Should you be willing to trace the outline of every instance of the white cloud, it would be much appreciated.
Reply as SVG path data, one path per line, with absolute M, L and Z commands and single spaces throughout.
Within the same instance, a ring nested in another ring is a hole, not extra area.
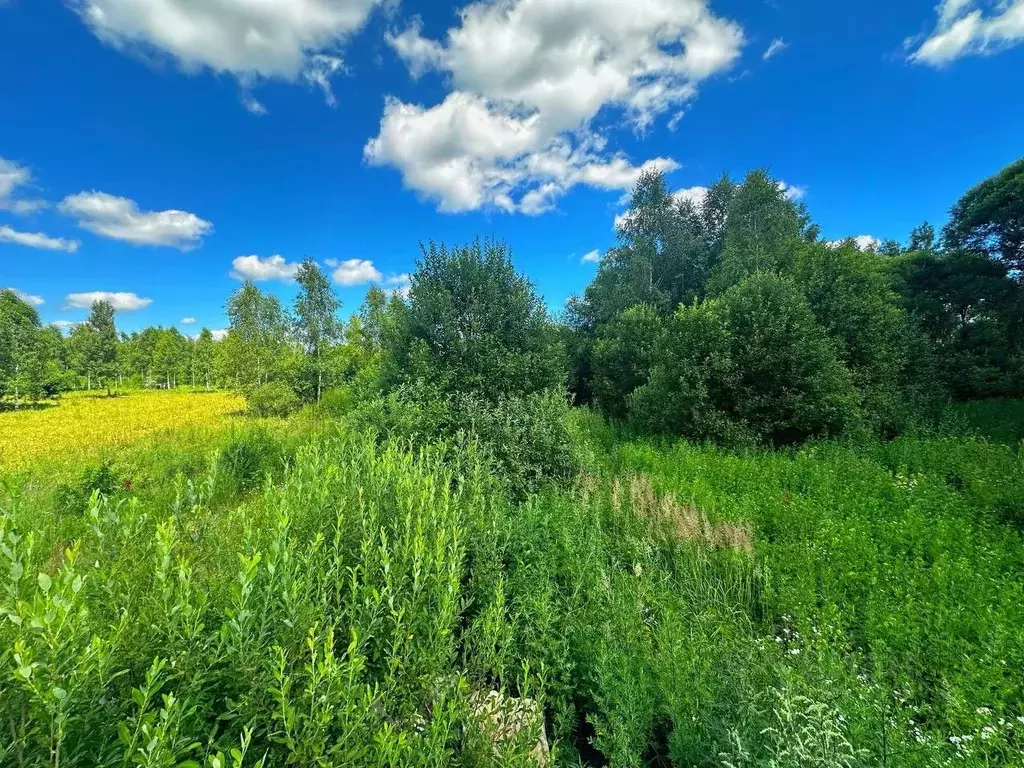
M 997 53 L 1024 41 L 1024 0 L 1002 0 L 994 5 L 989 14 L 976 7 L 976 0 L 943 0 L 937 7 L 938 18 L 936 27 L 919 46 L 918 39 L 911 38 L 905 42 L 908 49 L 917 46 L 908 57 L 911 62 L 940 67 L 966 55 L 985 55 Z
M 241 100 L 244 107 L 252 114 L 259 116 L 266 115 L 268 111 L 265 106 L 248 92 L 244 92 L 242 95 Z
M 411 276 L 405 272 L 401 274 L 391 275 L 384 279 L 384 292 L 390 295 L 396 294 L 405 299 L 409 297 L 411 289 Z
M 62 330 L 69 329 L 73 328 L 84 323 L 84 321 L 79 321 L 57 320 L 48 324 Z
M 337 284 L 344 286 L 353 286 L 382 280 L 383 276 L 371 260 L 359 259 L 350 259 L 342 261 L 334 259 L 327 259 L 324 264 L 333 269 L 332 278 Z
M 323 89 L 329 102 L 333 99 L 328 79 L 340 70 L 340 60 L 335 54 L 346 39 L 362 27 L 373 10 L 382 0 L 197 0 L 66 0 L 99 39 L 118 49 L 145 54 L 159 53 L 171 56 L 186 73 L 208 70 L 233 75 L 246 89 L 263 77 L 293 82 L 303 78 Z M 260 103 L 249 97 L 242 97 L 251 112 Z
M 230 329 L 215 329 L 211 331 L 211 335 L 214 341 L 220 341 L 224 339 L 228 334 Z
M 703 202 L 709 191 L 707 187 L 701 186 L 695 186 L 688 188 L 681 189 L 671 194 L 673 199 L 677 203 L 688 201 L 698 206 Z M 615 216 L 613 228 L 616 231 L 620 230 L 629 220 L 631 213 L 627 210 Z
M 11 291 L 22 301 L 33 306 L 40 306 L 46 302 L 41 296 L 29 294 L 18 289 L 12 287 L 5 289 Z
M 331 78 L 340 72 L 344 71 L 344 64 L 341 58 L 324 54 L 312 55 L 309 67 L 304 71 L 303 76 L 310 84 L 315 85 L 322 90 L 327 104 L 333 108 L 338 103 L 332 89 Z
M 278 280 L 289 281 L 293 280 L 300 266 L 298 262 L 287 262 L 282 255 L 274 255 L 262 258 L 256 255 L 238 256 L 232 262 L 233 267 L 230 276 L 240 280 L 264 281 L 271 280 Z
M 0 210 L 5 210 L 20 214 L 29 214 L 46 207 L 47 202 L 36 199 L 15 199 L 14 193 L 17 188 L 30 185 L 32 178 L 31 171 L 26 167 L 15 162 L 0 157 Z
M 877 249 L 882 244 L 880 240 L 870 235 L 859 235 L 854 238 L 855 243 L 859 249 L 864 251 Z
M 769 46 L 763 54 L 763 59 L 767 60 L 784 51 L 789 45 L 781 38 L 776 38 L 771 41 Z
M 57 250 L 72 253 L 76 252 L 80 244 L 78 241 L 59 238 L 53 238 L 41 233 L 34 233 L 18 231 L 6 226 L 0 226 L 0 243 L 10 243 L 45 250 Z
M 188 325 L 195 324 L 197 320 L 193 317 L 185 317 L 180 320 L 180 324 Z
M 149 298 L 143 298 L 132 292 L 121 292 L 93 291 L 68 294 L 65 298 L 64 309 L 90 309 L 95 302 L 102 301 L 108 301 L 116 311 L 135 311 L 149 306 L 153 300 Z
M 739 55 L 744 35 L 739 25 L 712 15 L 704 0 L 503 0 L 473 3 L 462 9 L 460 25 L 449 30 L 443 42 L 424 38 L 418 21 L 387 40 L 416 77 L 433 69 L 445 75 L 453 90 L 438 104 L 428 107 L 388 98 L 378 134 L 363 150 L 368 163 L 397 167 L 405 185 L 437 203 L 441 211 L 454 212 L 487 208 L 536 214 L 550 209 L 558 198 L 578 184 L 622 191 L 632 186 L 641 171 L 625 155 L 608 150 L 604 129 L 594 126 L 599 114 L 615 112 L 616 116 L 600 125 L 627 123 L 642 131 L 661 115 L 675 115 L 696 95 L 699 82 L 730 67 Z M 648 161 L 670 170 L 678 165 L 669 158 Z
M 860 251 L 874 251 L 883 244 L 881 240 L 870 235 L 865 234 L 848 238 L 844 240 L 837 240 L 827 241 L 826 245 L 831 248 L 838 248 L 850 240 Z
M 596 264 L 600 262 L 601 258 L 601 252 L 597 249 L 595 249 L 583 255 L 580 260 L 581 264 L 593 263 Z
M 783 181 L 778 181 L 778 189 L 784 194 L 786 198 L 792 201 L 798 201 L 804 198 L 807 193 L 807 188 L 802 186 L 795 185 L 791 185 Z
M 58 207 L 61 212 L 76 219 L 78 226 L 101 236 L 138 245 L 167 246 L 184 250 L 189 250 L 199 245 L 203 236 L 209 234 L 213 228 L 212 224 L 192 213 L 176 210 L 154 211 L 140 211 L 136 202 L 130 199 L 96 191 L 78 193 L 65 198 Z

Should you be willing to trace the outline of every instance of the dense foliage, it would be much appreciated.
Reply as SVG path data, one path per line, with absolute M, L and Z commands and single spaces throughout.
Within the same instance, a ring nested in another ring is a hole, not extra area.
M 1024 389 L 1023 295 L 1017 269 L 1024 210 L 1020 204 L 1021 162 L 968 192 L 954 207 L 940 244 L 928 223 L 915 229 L 906 248 L 892 242 L 863 250 L 854 241 L 822 242 L 804 207 L 788 198 L 786 188 L 758 170 L 737 185 L 724 178 L 700 199 L 669 194 L 664 178 L 655 172 L 640 179 L 629 210 L 621 219 L 618 246 L 606 254 L 590 287 L 569 306 L 571 372 L 569 381 L 579 401 L 592 401 L 609 417 L 626 420 L 647 431 L 738 442 L 796 443 L 811 437 L 872 430 L 887 437 L 932 418 L 945 400 L 1019 396 Z

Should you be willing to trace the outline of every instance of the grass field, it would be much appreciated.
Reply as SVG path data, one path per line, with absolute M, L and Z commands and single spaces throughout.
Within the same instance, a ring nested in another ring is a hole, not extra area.
M 785 453 L 631 439 L 583 411 L 573 415 L 583 472 L 575 482 L 514 502 L 472 443 L 417 452 L 326 420 L 238 421 L 212 435 L 169 432 L 102 467 L 83 452 L 73 480 L 38 478 L 0 490 L 0 765 L 123 766 L 531 766 L 540 722 L 532 720 L 518 738 L 484 744 L 474 697 L 493 688 L 538 702 L 555 766 L 705 766 L 719 768 L 912 768 L 1024 766 L 1024 476 L 1007 403 L 970 406 L 955 423 L 968 434 L 853 444 L 823 442 Z M 238 405 L 228 396 L 152 394 L 100 404 L 164 408 L 221 419 Z M 996 425 L 1006 443 L 971 435 Z
M 135 391 L 114 398 L 76 392 L 65 395 L 57 404 L 42 408 L 0 412 L 0 470 L 25 467 L 39 460 L 87 454 L 112 447 L 128 445 L 156 432 L 186 428 L 216 426 L 245 408 L 244 398 L 228 392 L 203 393 L 184 391 Z

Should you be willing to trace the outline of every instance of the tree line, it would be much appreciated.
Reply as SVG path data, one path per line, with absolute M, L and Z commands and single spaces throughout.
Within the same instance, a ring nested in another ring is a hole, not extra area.
M 307 258 L 297 272 L 298 296 L 291 308 L 248 281 L 231 295 L 226 306 L 231 328 L 220 341 L 207 329 L 190 339 L 171 327 L 118 335 L 111 305 L 97 301 L 87 321 L 65 336 L 40 324 L 37 312 L 11 291 L 0 292 L 0 392 L 10 401 L 48 397 L 73 387 L 160 386 L 232 387 L 245 392 L 257 412 L 284 413 L 306 402 L 407 402 L 422 407 L 472 398 L 493 408 L 515 399 L 561 396 L 642 430 L 734 444 L 791 444 L 813 437 L 857 433 L 892 435 L 934 414 L 950 399 L 1017 397 L 1024 393 L 1024 304 L 1020 283 L 1024 261 L 1024 163 L 1022 159 L 963 194 L 940 233 L 926 222 L 911 232 L 906 243 L 890 241 L 864 249 L 853 240 L 825 242 L 804 205 L 788 198 L 782 185 L 759 169 L 738 183 L 724 176 L 698 201 L 673 195 L 661 173 L 641 176 L 618 228 L 618 243 L 603 256 L 593 282 L 556 317 L 551 315 L 531 282 L 514 268 L 508 246 L 482 240 L 455 248 L 432 243 L 423 246 L 407 297 L 372 286 L 363 304 L 347 322 L 338 318 L 340 303 L 319 265 Z

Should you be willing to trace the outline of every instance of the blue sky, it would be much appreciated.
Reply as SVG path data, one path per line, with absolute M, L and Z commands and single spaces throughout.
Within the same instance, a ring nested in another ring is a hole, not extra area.
M 466 4 L 399 0 L 136 0 L 0 0 L 0 284 L 36 298 L 44 322 L 82 320 L 94 292 L 115 292 L 119 326 L 128 331 L 154 324 L 224 328 L 224 301 L 242 274 L 264 278 L 260 285 L 290 301 L 289 272 L 304 255 L 319 260 L 335 276 L 347 312 L 357 307 L 371 279 L 400 289 L 424 239 L 460 242 L 481 234 L 504 238 L 553 308 L 584 287 L 597 267 L 582 256 L 611 246 L 623 195 L 643 167 L 664 167 L 674 188 L 696 194 L 725 171 L 736 177 L 764 165 L 804 200 L 828 239 L 859 235 L 902 239 L 925 218 L 939 225 L 960 192 L 1022 155 L 1024 129 L 1024 0 L 867 0 L 857 3 L 786 0 L 516 0 Z

